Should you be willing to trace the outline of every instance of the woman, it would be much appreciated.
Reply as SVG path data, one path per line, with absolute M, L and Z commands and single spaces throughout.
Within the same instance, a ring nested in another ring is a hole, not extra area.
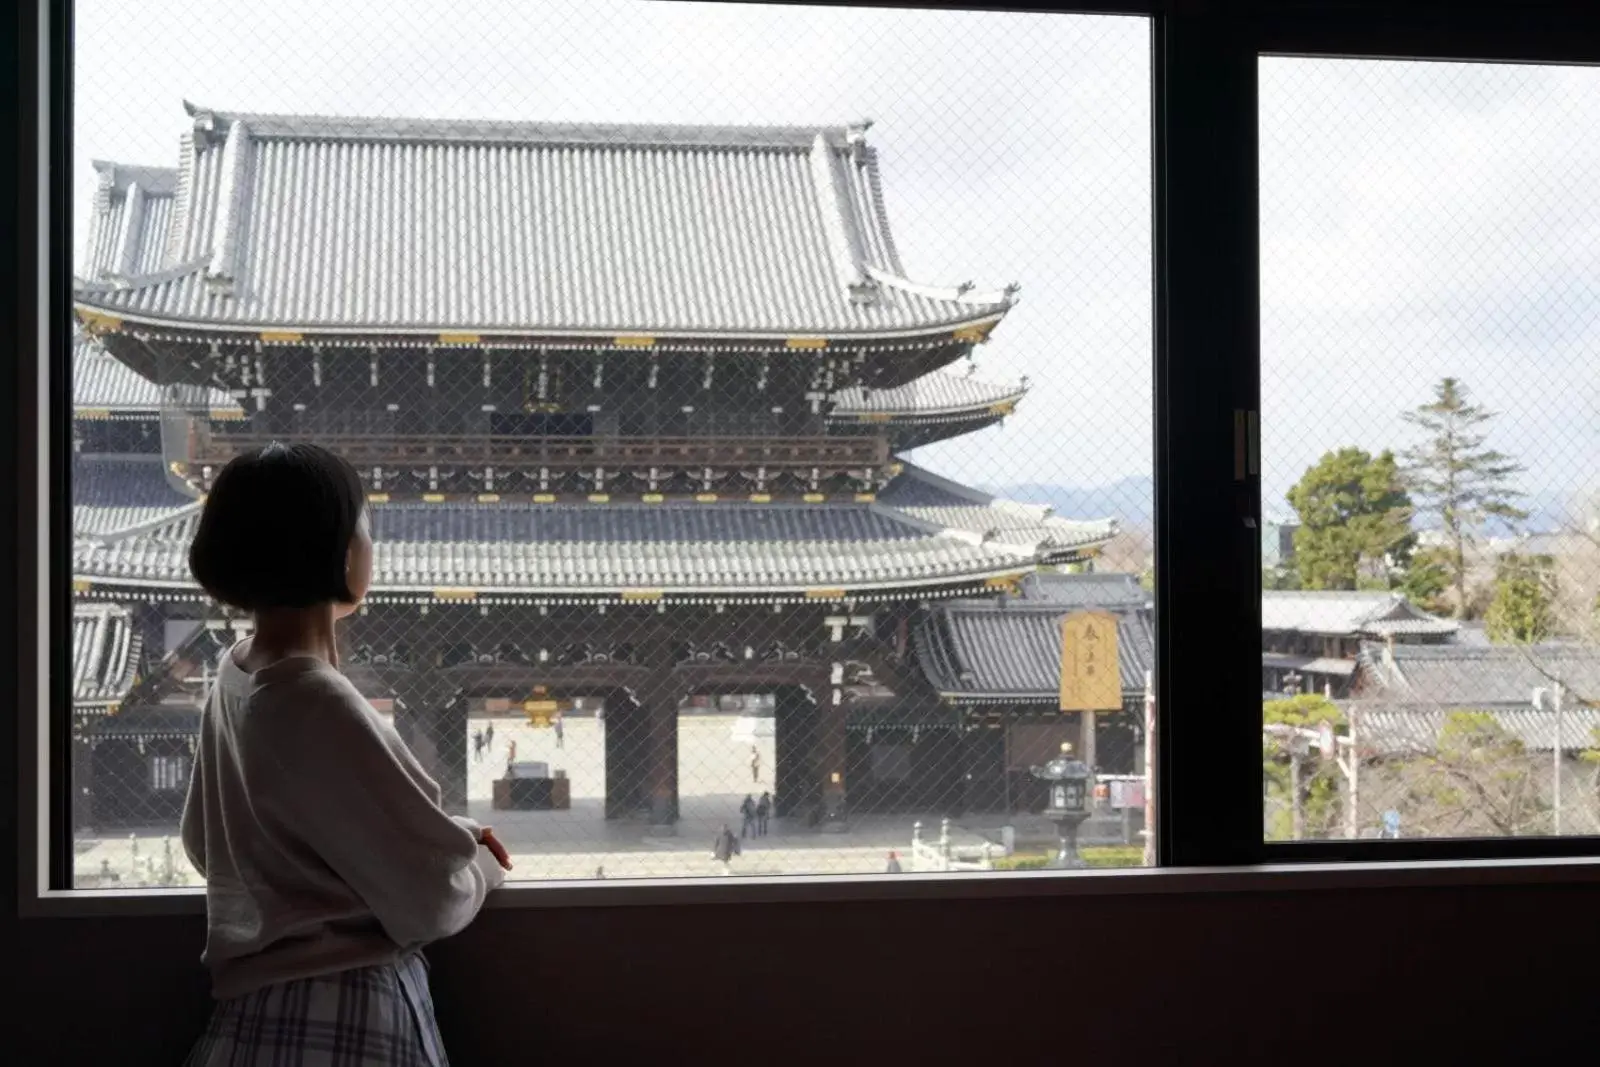
M 373 553 L 364 491 L 355 470 L 334 454 L 312 445 L 273 446 L 232 460 L 219 474 L 206 501 L 190 553 L 192 575 L 216 601 L 253 615 L 254 635 L 225 652 L 205 707 L 181 830 L 184 848 L 207 884 L 207 939 L 204 954 L 218 1002 L 209 1026 L 187 1060 L 190 1065 L 443 1065 L 447 1063 L 435 1022 L 421 946 L 462 930 L 511 866 L 489 830 L 441 810 L 439 790 L 393 730 L 339 671 L 334 624 L 354 611 L 369 589 Z

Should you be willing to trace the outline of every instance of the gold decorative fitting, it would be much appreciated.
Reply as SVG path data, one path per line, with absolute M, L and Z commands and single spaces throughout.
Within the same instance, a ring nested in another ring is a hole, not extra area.
M 873 503 L 876 499 L 875 493 L 859 493 L 855 494 L 855 501 L 858 503 Z
M 993 327 L 993 323 L 982 324 L 962 327 L 954 331 L 954 340 L 968 342 L 980 342 L 985 340 Z
M 592 503 L 608 503 L 610 500 L 610 495 L 605 493 L 588 494 L 588 501 Z
M 790 337 L 787 341 L 787 347 L 793 349 L 808 349 L 813 350 L 826 348 L 828 344 L 828 339 L 820 337 Z
M 818 588 L 820 589 L 807 589 L 805 595 L 808 600 L 843 600 L 847 592 L 843 589 Z
M 714 493 L 702 493 L 695 496 L 696 502 L 703 503 L 715 503 L 718 499 L 718 495 Z
M 84 309 L 79 309 L 77 313 L 81 323 L 93 333 L 115 332 L 121 329 L 124 321 L 120 318 L 106 313 Z
M 1002 401 L 990 405 L 989 410 L 992 414 L 1007 415 L 1013 412 L 1016 404 L 1012 401 Z
M 433 593 L 435 600 L 450 601 L 474 601 L 477 597 L 477 591 L 470 588 L 434 588 Z
M 72 591 L 79 593 L 87 592 L 92 588 L 92 583 L 89 579 L 81 578 L 75 578 L 72 583 Z
M 442 333 L 437 336 L 440 344 L 470 345 L 480 343 L 480 334 L 472 333 Z
M 653 602 L 660 601 L 664 595 L 664 591 L 660 589 L 641 589 L 637 590 L 624 590 L 621 594 L 621 599 L 625 602 Z
M 647 335 L 621 335 L 614 338 L 614 344 L 618 347 L 652 347 L 655 343 L 655 337 Z
M 890 421 L 890 414 L 881 412 L 866 412 L 860 414 L 859 421 L 869 423 L 886 423 Z
M 424 502 L 433 503 L 443 503 L 446 499 L 445 494 L 435 493 L 424 494 L 422 498 Z
M 106 409 L 79 408 L 75 413 L 77 418 L 88 420 L 105 420 L 110 418 L 110 411 Z
M 368 493 L 367 498 L 369 503 L 388 503 L 390 499 L 389 493 L 376 492 Z
M 652 504 L 661 503 L 665 500 L 663 494 L 655 493 L 648 493 L 641 496 L 642 502 Z
M 500 494 L 490 493 L 483 493 L 476 496 L 479 503 L 496 503 L 500 501 Z
M 209 414 L 213 420 L 224 421 L 241 421 L 246 417 L 241 409 L 211 409 Z
M 751 503 L 770 503 L 772 499 L 771 494 L 761 493 L 750 494 L 749 499 Z
M 805 503 L 821 503 L 825 502 L 827 498 L 825 494 L 817 493 L 806 493 L 802 498 Z
M 534 503 L 542 504 L 553 503 L 556 501 L 556 496 L 553 494 L 540 493 L 542 494 L 535 494 L 533 498 Z
M 303 334 L 296 331 L 274 330 L 267 330 L 260 333 L 260 340 L 264 342 L 273 342 L 288 343 L 299 342 L 303 340 Z

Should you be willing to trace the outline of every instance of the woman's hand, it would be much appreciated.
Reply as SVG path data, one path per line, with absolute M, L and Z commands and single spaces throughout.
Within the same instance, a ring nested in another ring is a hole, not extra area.
M 479 841 L 482 846 L 488 849 L 504 870 L 509 871 L 513 869 L 513 865 L 505 848 L 498 840 L 493 833 L 492 828 L 484 827 L 481 832 Z

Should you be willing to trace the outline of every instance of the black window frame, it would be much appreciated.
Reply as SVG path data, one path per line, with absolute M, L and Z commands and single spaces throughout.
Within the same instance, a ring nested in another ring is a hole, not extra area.
M 1531 877 L 1596 877 L 1600 837 L 1272 843 L 1263 840 L 1259 767 L 1261 520 L 1257 426 L 1260 397 L 1257 66 L 1261 55 L 1340 56 L 1573 64 L 1600 64 L 1600 13 L 1579 2 L 1537 5 L 1544 18 L 1532 19 L 1525 4 L 1430 0 L 1401 5 L 1370 0 L 1253 0 L 1235 3 L 1151 0 L 1052 7 L 1008 3 L 1005 10 L 1146 16 L 1151 29 L 1153 383 L 1158 732 L 1157 869 L 1065 877 L 1017 875 L 886 884 L 849 878 L 795 878 L 791 887 L 607 886 L 585 897 L 535 883 L 517 894 L 526 905 L 621 901 L 652 903 L 740 898 L 890 897 L 1047 895 L 1082 886 L 1091 891 L 1186 891 L 1182 869 L 1217 869 L 1227 887 L 1263 864 L 1358 864 L 1354 878 L 1404 881 L 1421 875 L 1402 866 L 1445 862 L 1459 872 L 1488 861 L 1520 861 Z M 18 282 L 5 294 L 17 344 L 15 387 L 0 397 L 0 421 L 15 428 L 5 463 L 17 472 L 17 525 L 6 530 L 18 596 L 6 621 L 18 629 L 2 653 L 16 652 L 20 901 L 27 912 L 62 913 L 78 898 L 108 895 L 72 890 L 69 804 L 70 614 L 55 608 L 41 627 L 39 595 L 59 597 L 70 581 L 70 509 L 64 493 L 71 453 L 70 374 L 71 247 L 72 0 L 38 0 L 16 6 L 22 143 L 38 147 L 37 167 L 17 170 Z M 38 194 L 52 189 L 39 242 L 26 236 Z M 51 686 L 50 730 L 40 734 L 39 685 Z M 125 894 L 100 906 L 114 914 L 139 910 Z M 47 508 L 52 540 L 40 543 L 39 508 Z M 35 352 L 48 357 L 49 377 L 41 382 Z M 167 891 L 193 909 L 198 894 Z M 1577 860 L 1553 874 L 1549 860 Z

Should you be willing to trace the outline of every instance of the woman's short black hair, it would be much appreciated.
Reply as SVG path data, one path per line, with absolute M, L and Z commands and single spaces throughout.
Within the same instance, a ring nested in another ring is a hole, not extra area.
M 234 458 L 218 474 L 207 497 L 189 553 L 190 569 L 195 579 L 216 601 L 248 612 L 277 607 L 302 608 L 328 602 L 350 603 L 355 599 L 347 579 L 347 555 L 367 501 L 358 473 L 348 462 L 324 448 L 312 444 L 274 445 Z

